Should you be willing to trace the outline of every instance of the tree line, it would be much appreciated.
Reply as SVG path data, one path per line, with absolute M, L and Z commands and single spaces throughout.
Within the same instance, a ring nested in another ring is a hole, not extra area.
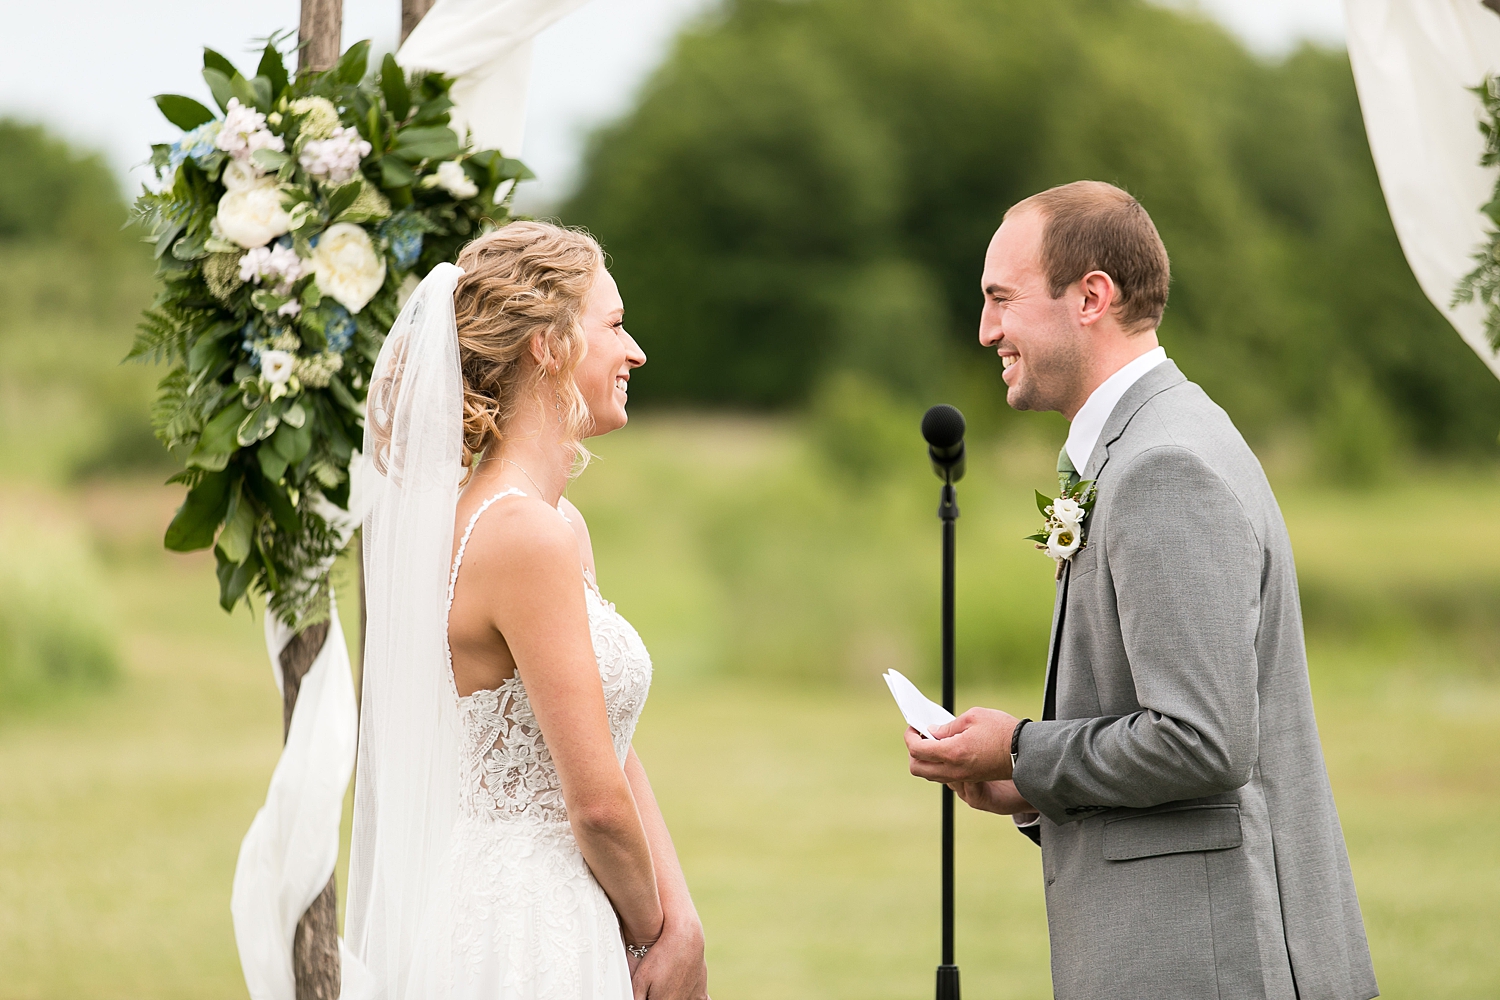
M 588 227 L 604 241 L 627 301 L 630 324 L 653 357 L 631 386 L 642 402 L 761 408 L 797 407 L 837 373 L 855 371 L 917 401 L 956 391 L 1000 420 L 998 369 L 976 342 L 982 251 L 1007 206 L 1037 190 L 1082 177 L 1111 181 L 1134 193 L 1153 215 L 1172 257 L 1174 286 L 1160 336 L 1175 360 L 1222 404 L 1253 439 L 1302 428 L 1341 472 L 1366 472 L 1403 445 L 1444 452 L 1493 449 L 1500 424 L 1500 386 L 1423 297 L 1400 252 L 1374 172 L 1346 54 L 1306 44 L 1279 61 L 1258 58 L 1204 17 L 1135 0 L 732 0 L 683 34 L 626 116 L 592 136 L 577 193 L 560 209 L 564 221 Z

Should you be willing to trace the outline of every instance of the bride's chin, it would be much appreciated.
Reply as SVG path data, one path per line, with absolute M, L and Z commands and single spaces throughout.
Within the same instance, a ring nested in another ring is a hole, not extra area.
M 628 421 L 628 415 L 623 405 L 610 406 L 602 413 L 595 411 L 590 411 L 592 432 L 587 436 L 594 437 L 609 433 L 625 426 Z

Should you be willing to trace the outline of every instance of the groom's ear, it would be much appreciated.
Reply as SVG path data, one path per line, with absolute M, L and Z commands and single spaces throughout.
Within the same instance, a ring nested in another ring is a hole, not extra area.
M 1118 289 L 1113 279 L 1105 271 L 1095 270 L 1085 274 L 1078 282 L 1081 299 L 1078 309 L 1077 318 L 1082 326 L 1091 326 L 1109 316 L 1118 298 Z

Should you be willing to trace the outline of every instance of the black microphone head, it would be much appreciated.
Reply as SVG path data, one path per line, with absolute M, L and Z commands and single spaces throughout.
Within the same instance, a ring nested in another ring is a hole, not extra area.
M 929 445 L 937 449 L 946 449 L 958 444 L 963 440 L 966 427 L 965 419 L 959 409 L 947 404 L 940 404 L 930 407 L 926 412 L 921 423 L 921 431 L 924 438 Z

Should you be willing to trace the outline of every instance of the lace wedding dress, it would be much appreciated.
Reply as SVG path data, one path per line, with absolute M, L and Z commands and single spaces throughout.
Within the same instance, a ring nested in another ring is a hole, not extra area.
M 632 991 L 618 920 L 608 898 L 589 869 L 570 828 L 558 775 L 519 676 L 458 699 L 461 734 L 460 800 L 450 851 L 453 876 L 451 964 L 447 978 L 452 997 L 479 1000 L 630 1000 Z M 590 630 L 601 677 L 615 753 L 623 764 L 651 682 L 652 664 L 638 633 L 589 582 L 585 588 Z M 485 501 L 470 519 L 455 556 L 448 591 L 449 610 L 467 542 L 480 516 L 498 500 L 527 494 L 511 488 Z

